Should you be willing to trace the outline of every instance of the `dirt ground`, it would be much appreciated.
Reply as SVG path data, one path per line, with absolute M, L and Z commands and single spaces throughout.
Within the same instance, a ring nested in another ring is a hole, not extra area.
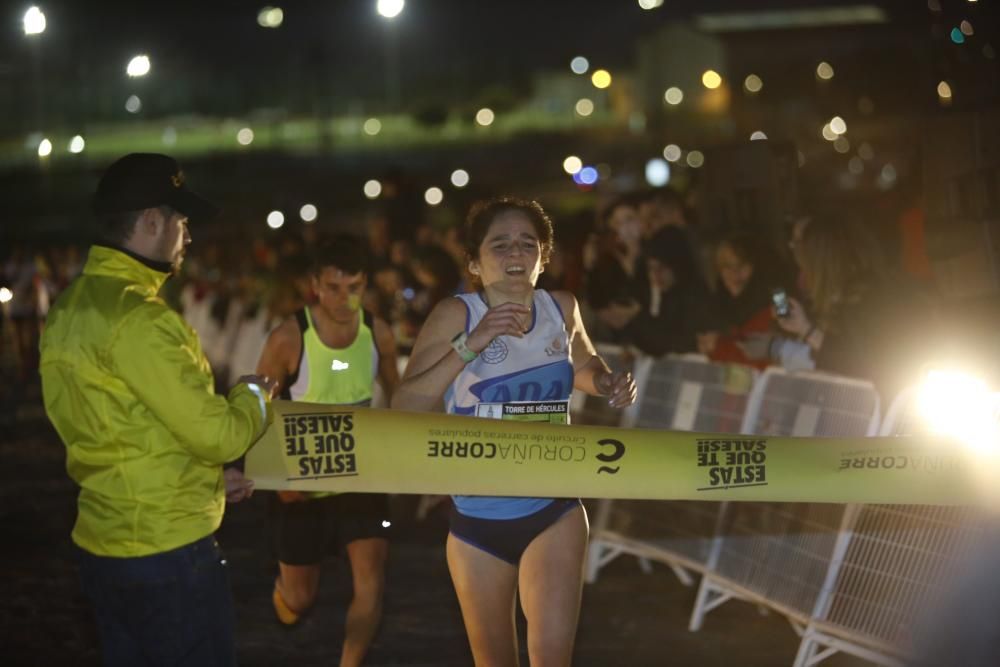
M 76 489 L 64 472 L 64 449 L 35 402 L 17 407 L 18 421 L 0 424 L 0 528 L 6 546 L 0 553 L 0 630 L 4 665 L 99 665 L 96 630 L 78 583 L 69 536 L 75 514 Z M 585 588 L 574 663 L 579 666 L 728 665 L 767 666 L 792 664 L 799 640 L 788 623 L 776 614 L 765 615 L 746 603 L 730 601 L 709 615 L 701 632 L 689 633 L 687 623 L 697 590 L 683 586 L 667 568 L 656 566 L 651 574 L 643 574 L 634 558 L 622 557 L 603 570 L 598 582 Z M 350 583 L 345 563 L 333 558 L 326 564 L 319 605 L 299 626 L 288 630 L 276 622 L 269 600 L 275 568 L 267 525 L 267 499 L 262 491 L 249 501 L 230 508 L 218 536 L 229 560 L 237 615 L 238 654 L 242 665 L 333 665 L 338 660 L 344 614 Z M 391 546 L 383 625 L 366 662 L 370 665 L 472 665 L 471 657 L 445 563 L 446 507 L 440 507 L 422 522 L 414 519 L 415 496 L 394 496 L 394 540 Z M 867 664 L 841 654 L 823 664 L 831 667 Z

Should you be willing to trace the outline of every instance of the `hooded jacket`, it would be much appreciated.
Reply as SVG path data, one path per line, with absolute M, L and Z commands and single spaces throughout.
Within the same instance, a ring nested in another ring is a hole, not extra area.
M 138 557 L 181 547 L 213 533 L 221 523 L 226 499 L 222 464 L 239 458 L 263 432 L 271 413 L 262 400 L 244 384 L 237 385 L 227 396 L 215 395 L 212 373 L 193 329 L 157 295 L 170 270 L 117 249 L 93 245 L 82 275 L 69 286 L 51 309 L 42 339 L 40 368 L 45 409 L 67 449 L 67 473 L 81 487 L 72 539 L 80 548 L 99 556 Z

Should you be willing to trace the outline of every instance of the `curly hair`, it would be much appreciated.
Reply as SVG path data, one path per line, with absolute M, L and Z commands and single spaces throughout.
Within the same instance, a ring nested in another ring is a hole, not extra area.
M 532 223 L 539 240 L 541 265 L 545 266 L 549 261 L 554 242 L 554 233 L 552 221 L 539 203 L 533 200 L 525 200 L 510 196 L 503 196 L 492 199 L 476 202 L 470 210 L 465 223 L 464 248 L 468 261 L 479 260 L 479 250 L 493 222 L 502 215 L 511 212 L 521 213 Z

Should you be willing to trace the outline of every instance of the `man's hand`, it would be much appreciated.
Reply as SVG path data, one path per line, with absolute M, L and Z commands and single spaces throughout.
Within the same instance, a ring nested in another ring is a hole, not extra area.
M 236 503 L 246 499 L 252 495 L 254 488 L 254 484 L 253 480 L 247 479 L 239 469 L 235 468 L 226 468 L 224 471 L 224 477 L 227 503 Z

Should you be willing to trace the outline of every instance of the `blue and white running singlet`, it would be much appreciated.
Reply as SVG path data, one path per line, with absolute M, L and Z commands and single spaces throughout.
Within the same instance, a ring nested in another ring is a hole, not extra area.
M 445 394 L 445 406 L 448 413 L 484 417 L 540 420 L 567 423 L 569 399 L 573 388 L 574 372 L 569 356 L 569 339 L 562 311 L 552 296 L 544 290 L 534 290 L 531 325 L 523 338 L 499 336 L 460 372 Z M 488 519 L 514 519 L 532 514 L 552 503 L 552 498 L 453 496 L 455 507 L 462 515 Z M 489 309 L 482 296 L 476 293 L 457 295 L 465 304 L 467 313 L 465 331 L 470 334 Z

